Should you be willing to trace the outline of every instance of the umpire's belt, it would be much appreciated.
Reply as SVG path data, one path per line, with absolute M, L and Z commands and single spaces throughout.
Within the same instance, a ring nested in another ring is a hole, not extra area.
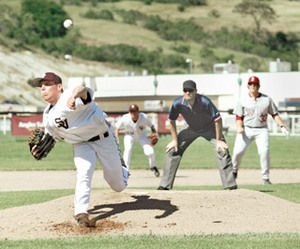
M 92 142 L 95 141 L 100 140 L 109 136 L 109 132 L 107 131 L 101 135 L 99 135 L 95 136 L 88 140 L 88 142 Z

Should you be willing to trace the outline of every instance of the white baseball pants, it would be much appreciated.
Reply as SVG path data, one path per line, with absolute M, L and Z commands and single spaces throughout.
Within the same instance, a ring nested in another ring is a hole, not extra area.
M 129 170 L 130 166 L 130 164 L 132 152 L 133 145 L 135 141 L 139 142 L 139 143 L 142 147 L 145 155 L 148 157 L 149 165 L 150 168 L 156 166 L 156 162 L 154 149 L 153 148 L 150 144 L 150 142 L 146 135 L 142 135 L 137 137 L 133 135 L 127 134 L 125 134 L 124 137 L 124 149 L 123 158 L 125 163 Z
M 80 213 L 87 213 L 90 197 L 91 186 L 93 174 L 96 167 L 97 159 L 100 161 L 103 171 L 104 178 L 111 188 L 116 191 L 119 192 L 125 189 L 127 185 L 128 174 L 128 170 L 122 166 L 121 162 L 120 151 L 113 134 L 109 130 L 109 136 L 93 142 L 87 142 L 74 145 L 74 161 L 77 171 L 77 179 L 75 191 L 74 206 L 74 214 L 76 215 Z
M 238 171 L 240 165 L 244 154 L 251 142 L 255 139 L 260 160 L 262 179 L 269 179 L 270 164 L 269 145 L 269 134 L 267 128 L 254 128 L 244 127 L 244 133 L 236 135 L 232 158 L 233 168 L 234 171 Z

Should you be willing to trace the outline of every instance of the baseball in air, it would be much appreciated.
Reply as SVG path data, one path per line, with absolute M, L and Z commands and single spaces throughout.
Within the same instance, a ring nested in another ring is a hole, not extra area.
M 63 26 L 67 29 L 70 29 L 73 25 L 73 21 L 71 19 L 67 19 L 63 22 Z

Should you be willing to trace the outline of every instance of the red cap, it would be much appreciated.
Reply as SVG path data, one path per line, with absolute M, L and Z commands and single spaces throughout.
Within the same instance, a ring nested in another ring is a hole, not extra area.
M 43 78 L 36 78 L 33 80 L 33 84 L 31 84 L 35 87 L 40 87 L 40 83 L 43 81 L 51 81 L 55 83 L 55 84 L 59 84 L 63 82 L 62 81 L 60 77 L 54 73 L 52 72 L 47 72 Z
M 260 82 L 259 78 L 255 76 L 251 76 L 248 81 L 248 83 L 253 83 L 260 84 Z
M 129 107 L 129 112 L 138 112 L 139 110 L 139 109 L 138 105 L 134 104 L 131 104 Z

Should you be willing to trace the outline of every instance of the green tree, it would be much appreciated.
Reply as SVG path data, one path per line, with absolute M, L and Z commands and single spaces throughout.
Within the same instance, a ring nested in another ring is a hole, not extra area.
M 68 18 L 67 13 L 63 10 L 61 6 L 55 2 L 51 1 L 35 0 L 22 0 L 22 15 L 26 15 L 31 14 L 36 28 L 35 33 L 39 34 L 40 38 L 48 38 L 64 36 L 67 33 L 62 24 L 64 20 Z
M 199 54 L 200 56 L 200 61 L 201 61 L 200 65 L 203 70 L 207 73 L 212 72 L 213 66 L 218 60 L 218 57 L 215 55 L 213 50 L 212 49 L 205 46 L 201 49 Z
M 251 69 L 255 72 L 259 72 L 260 70 L 261 64 L 260 60 L 256 57 L 252 56 L 253 57 L 248 57 L 243 59 L 241 62 L 241 66 L 246 70 Z
M 255 33 L 260 36 L 262 22 L 267 22 L 271 24 L 276 18 L 276 14 L 274 9 L 267 3 L 263 0 L 242 0 L 242 2 L 238 4 L 234 7 L 233 12 L 235 12 L 239 13 L 243 16 L 247 15 L 252 17 L 254 21 L 255 25 Z

